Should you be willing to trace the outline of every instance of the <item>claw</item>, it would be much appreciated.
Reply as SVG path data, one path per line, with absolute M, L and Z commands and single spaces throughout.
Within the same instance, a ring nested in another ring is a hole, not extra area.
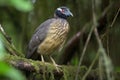
M 56 64 L 56 63 L 52 57 L 50 55 L 50 58 L 53 63 L 53 64 L 55 67 L 58 73 L 59 71 L 60 73 L 60 68 L 59 70 L 60 65 Z

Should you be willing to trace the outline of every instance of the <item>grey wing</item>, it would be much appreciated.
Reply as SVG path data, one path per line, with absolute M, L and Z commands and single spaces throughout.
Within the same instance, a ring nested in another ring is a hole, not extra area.
M 47 34 L 48 28 L 49 30 L 50 23 L 51 23 L 55 20 L 53 19 L 49 19 L 43 23 L 37 28 L 30 41 L 28 45 L 28 50 L 27 51 L 26 58 L 31 58 L 32 56 L 33 54 L 34 56 L 34 53 L 39 45 L 40 45 L 45 38 Z

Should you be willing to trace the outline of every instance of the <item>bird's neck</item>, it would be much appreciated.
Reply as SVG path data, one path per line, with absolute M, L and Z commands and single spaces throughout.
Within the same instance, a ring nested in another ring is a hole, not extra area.
M 56 18 L 66 19 L 64 20 L 68 19 L 66 17 L 62 17 L 58 16 L 55 14 L 54 13 L 54 18 L 58 19 Z

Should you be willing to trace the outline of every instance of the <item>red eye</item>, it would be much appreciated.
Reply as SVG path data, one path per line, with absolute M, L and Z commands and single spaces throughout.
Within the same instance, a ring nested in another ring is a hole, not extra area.
M 62 13 L 66 10 L 62 9 Z

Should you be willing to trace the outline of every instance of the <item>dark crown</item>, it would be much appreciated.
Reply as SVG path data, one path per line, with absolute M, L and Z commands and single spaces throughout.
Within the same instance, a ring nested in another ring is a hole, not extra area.
M 70 12 L 69 8 L 65 7 L 60 7 L 56 9 L 55 12 L 56 17 L 67 19 L 69 16 L 73 16 L 74 15 Z

